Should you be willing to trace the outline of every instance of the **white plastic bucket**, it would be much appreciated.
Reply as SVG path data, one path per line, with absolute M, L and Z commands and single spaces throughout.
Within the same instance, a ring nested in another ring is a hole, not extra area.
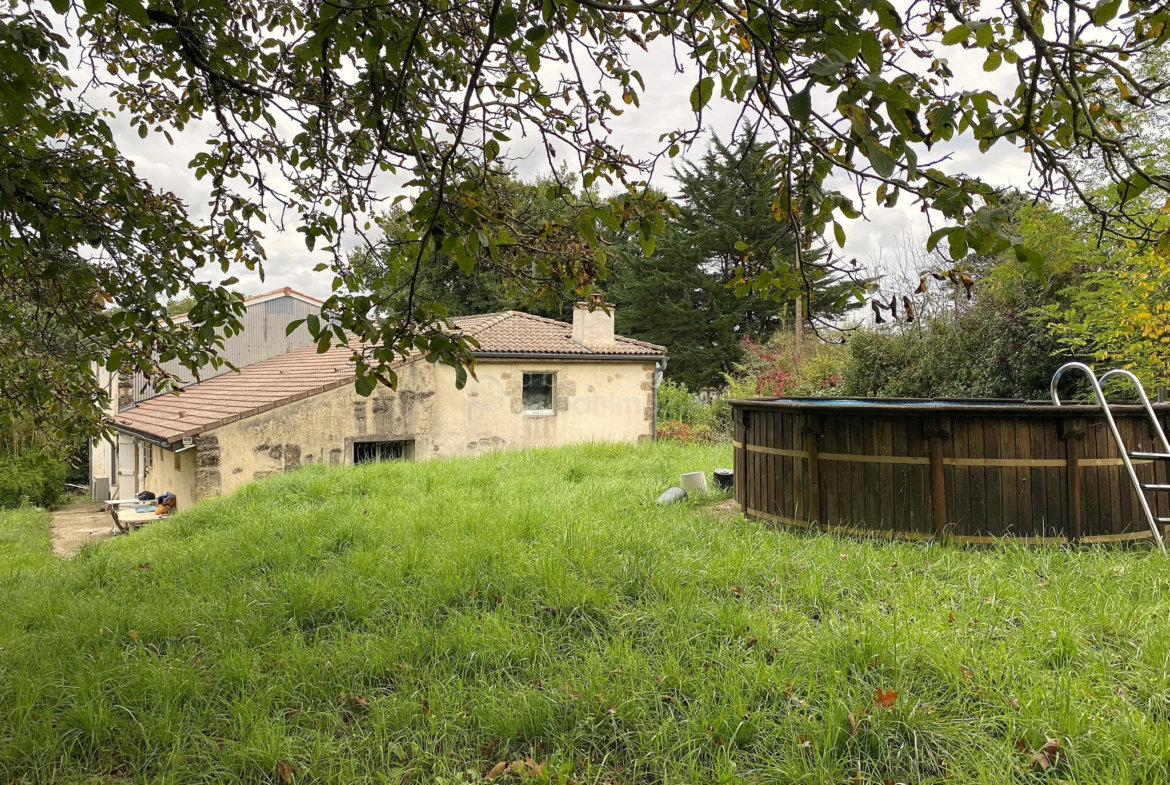
M 698 491 L 706 491 L 708 487 L 706 475 L 704 471 L 697 471 L 680 474 L 680 485 L 687 493 Z

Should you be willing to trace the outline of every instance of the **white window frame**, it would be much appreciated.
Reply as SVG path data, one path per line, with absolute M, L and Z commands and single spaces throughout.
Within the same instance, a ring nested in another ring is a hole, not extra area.
M 523 416 L 534 417 L 556 416 L 556 399 L 557 373 L 552 371 L 528 370 L 521 372 L 521 408 Z M 551 377 L 551 389 L 548 409 L 529 409 L 524 402 L 524 391 L 527 386 L 524 381 L 530 375 L 542 375 Z

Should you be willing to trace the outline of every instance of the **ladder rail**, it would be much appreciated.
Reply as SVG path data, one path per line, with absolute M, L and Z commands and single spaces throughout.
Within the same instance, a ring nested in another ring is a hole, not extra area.
M 1154 538 L 1160 550 L 1165 554 L 1166 550 L 1162 536 L 1128 452 L 1111 412 L 1100 382 L 1091 367 L 1081 362 L 1069 362 L 1062 366 L 1055 372 L 1050 385 L 1051 398 L 1055 406 L 1062 406 L 1058 393 L 1058 383 L 1066 371 L 1079 371 L 1088 377 L 1095 398 L 1105 418 L 1121 456 L 1122 461 Z M 1148 403 L 1143 390 L 1142 397 Z
M 1125 369 L 1113 369 L 1101 375 L 1098 380 L 1099 384 L 1103 387 L 1107 379 L 1113 376 L 1121 377 L 1129 381 L 1135 390 L 1161 444 L 1161 449 L 1166 453 L 1170 453 L 1170 443 L 1155 413 L 1142 384 L 1136 375 Z

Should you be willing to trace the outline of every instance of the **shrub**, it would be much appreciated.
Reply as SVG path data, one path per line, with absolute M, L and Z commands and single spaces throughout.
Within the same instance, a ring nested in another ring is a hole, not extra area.
M 1042 318 L 1005 300 L 985 296 L 961 313 L 947 313 L 921 324 L 858 330 L 849 340 L 838 393 L 856 396 L 994 398 L 1044 398 L 1053 372 L 1066 358 L 1052 333 L 1044 327 Z
M 0 457 L 0 507 L 17 507 L 28 504 L 44 507 L 57 502 L 63 494 L 66 471 L 66 465 L 42 455 L 26 454 L 19 457 Z
M 665 379 L 658 387 L 658 421 L 672 420 L 692 425 L 713 425 L 715 419 L 710 406 L 705 404 L 689 391 L 685 384 Z
M 685 384 L 666 380 L 660 384 L 658 392 L 658 433 L 660 438 L 666 438 L 688 444 L 711 444 L 730 437 L 731 429 L 731 418 L 730 407 L 720 399 L 706 405 L 689 391 Z
M 673 441 L 686 445 L 711 445 L 720 441 L 720 437 L 710 425 L 693 425 L 675 420 L 667 420 L 659 422 L 658 433 L 658 438 Z
M 742 339 L 745 361 L 737 365 L 735 371 L 725 377 L 729 385 L 728 399 L 765 396 L 816 397 L 836 395 L 846 360 L 846 349 L 839 345 L 825 343 L 815 337 L 806 338 L 803 345 L 799 364 L 795 359 L 795 335 L 781 331 L 761 345 L 746 336 Z

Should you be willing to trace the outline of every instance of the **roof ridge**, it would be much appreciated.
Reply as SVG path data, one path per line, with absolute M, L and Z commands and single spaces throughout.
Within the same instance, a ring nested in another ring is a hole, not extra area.
M 511 311 L 502 311 L 498 312 L 490 312 L 482 314 L 469 314 L 461 316 L 452 317 L 451 321 L 454 322 L 459 319 L 487 319 L 484 323 L 472 328 L 467 328 L 460 326 L 460 328 L 465 334 L 473 336 L 486 329 L 499 323 L 508 318 L 515 312 Z
M 508 313 L 527 318 L 533 320 L 566 328 L 571 328 L 572 324 L 547 317 L 542 316 L 521 311 L 509 311 Z

